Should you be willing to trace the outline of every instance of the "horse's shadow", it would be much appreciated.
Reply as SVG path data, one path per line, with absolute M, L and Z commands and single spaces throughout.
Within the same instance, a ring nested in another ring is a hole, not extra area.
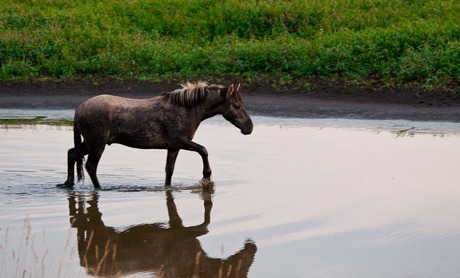
M 240 251 L 226 259 L 210 258 L 202 248 L 200 242 L 197 237 L 208 233 L 212 203 L 209 198 L 204 200 L 204 222 L 196 226 L 184 227 L 176 207 L 173 196 L 171 191 L 166 191 L 166 201 L 169 218 L 169 223 L 158 223 L 135 225 L 123 230 L 106 226 L 102 220 L 102 215 L 98 207 L 98 194 L 94 193 L 86 201 L 84 197 L 71 194 L 68 199 L 70 219 L 72 227 L 77 229 L 78 252 L 81 266 L 85 267 L 88 274 L 96 276 L 118 276 L 142 272 L 153 272 L 159 277 L 246 277 L 255 255 L 257 249 L 254 243 L 248 240 Z

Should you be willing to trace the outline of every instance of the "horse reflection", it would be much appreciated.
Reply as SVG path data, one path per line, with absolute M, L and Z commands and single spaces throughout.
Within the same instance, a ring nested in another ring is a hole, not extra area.
M 157 223 L 136 225 L 123 230 L 105 226 L 98 208 L 98 193 L 93 193 L 87 202 L 82 196 L 69 195 L 69 211 L 72 227 L 77 229 L 78 250 L 81 266 L 85 267 L 89 275 L 97 276 L 118 276 L 140 272 L 153 272 L 160 277 L 246 277 L 256 252 L 256 246 L 252 241 L 248 240 L 240 251 L 224 260 L 208 257 L 197 237 L 208 233 L 212 203 L 209 198 L 204 200 L 204 223 L 194 226 L 184 227 L 177 211 L 172 192 L 166 191 L 166 201 L 169 218 L 169 223 Z

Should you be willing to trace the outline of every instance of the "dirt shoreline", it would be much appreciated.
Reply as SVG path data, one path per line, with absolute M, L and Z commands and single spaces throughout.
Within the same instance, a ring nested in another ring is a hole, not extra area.
M 312 118 L 382 119 L 400 119 L 416 121 L 437 121 L 460 122 L 460 95 L 447 92 L 432 92 L 417 90 L 351 86 L 347 85 L 329 84 L 325 82 L 316 82 L 307 90 L 294 84 L 281 89 L 276 89 L 268 85 L 252 85 L 243 87 L 244 98 L 247 109 L 251 115 L 282 117 Z M 13 83 L 0 83 L 0 109 L 74 109 L 83 101 L 93 96 L 101 94 L 111 94 L 134 98 L 148 98 L 178 88 L 179 82 L 168 82 L 156 83 L 129 81 L 107 80 L 96 82 L 79 80 L 75 81 L 40 83 L 29 82 Z

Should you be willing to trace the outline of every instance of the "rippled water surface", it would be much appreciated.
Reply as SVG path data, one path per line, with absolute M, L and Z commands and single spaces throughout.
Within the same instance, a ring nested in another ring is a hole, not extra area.
M 72 144 L 72 132 L 70 127 L 29 126 L 0 128 L 0 276 L 71 277 L 127 275 L 150 277 L 154 275 L 174 277 L 210 273 L 217 277 L 238 271 L 251 277 L 460 277 L 460 126 L 449 123 L 420 123 L 396 121 L 309 120 L 254 117 L 254 133 L 246 137 L 230 124 L 219 118 L 203 122 L 194 139 L 208 148 L 215 186 L 213 194 L 202 193 L 196 186 L 202 171 L 201 159 L 197 154 L 183 151 L 179 154 L 173 179 L 174 190 L 165 192 L 163 185 L 166 150 L 136 150 L 117 145 L 107 147 L 99 166 L 98 173 L 103 189 L 96 193 L 88 179 L 71 190 L 56 189 L 55 185 L 66 180 L 66 151 Z M 12 113 L 24 117 L 37 115 L 68 116 L 68 111 L 0 111 L 0 118 Z

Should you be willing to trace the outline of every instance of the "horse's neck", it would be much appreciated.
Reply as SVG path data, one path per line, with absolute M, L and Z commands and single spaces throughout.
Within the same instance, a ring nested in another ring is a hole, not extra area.
M 225 100 L 220 98 L 218 94 L 212 95 L 206 100 L 191 107 L 187 107 L 179 105 L 174 108 L 180 110 L 175 112 L 190 118 L 188 120 L 190 124 L 195 124 L 199 125 L 200 122 L 216 115 L 221 114 L 221 106 Z M 176 106 L 173 104 L 167 104 L 163 103 L 163 99 L 161 98 L 155 97 L 148 100 L 152 102 L 152 107 L 165 105 L 168 106 Z
M 202 115 L 202 120 L 204 120 L 215 116 L 219 114 L 221 114 L 221 107 L 224 101 L 225 100 L 220 99 L 216 93 L 216 96 L 210 98 L 205 102 L 202 103 L 200 108 Z

